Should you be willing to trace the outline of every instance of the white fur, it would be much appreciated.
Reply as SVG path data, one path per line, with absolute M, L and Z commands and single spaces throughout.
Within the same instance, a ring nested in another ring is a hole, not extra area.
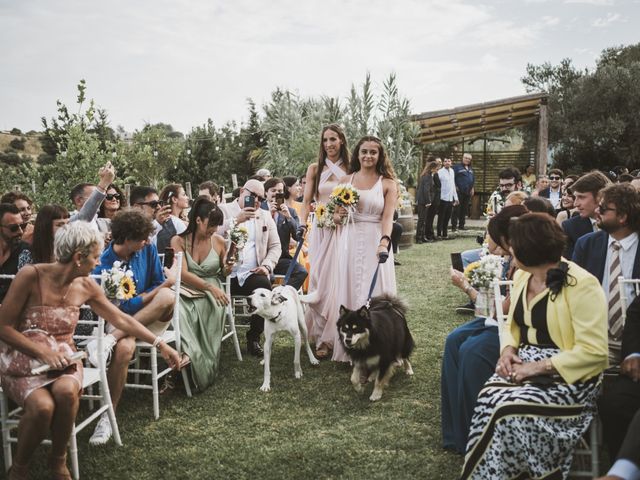
M 251 305 L 256 309 L 254 313 L 265 319 L 264 326 L 265 341 L 264 346 L 264 374 L 263 383 L 259 390 L 267 393 L 271 388 L 270 383 L 271 375 L 270 368 L 271 352 L 274 335 L 280 331 L 290 332 L 294 339 L 294 376 L 298 379 L 302 377 L 302 370 L 300 364 L 300 353 L 302 340 L 301 331 L 304 337 L 305 346 L 311 365 L 318 365 L 319 361 L 314 356 L 308 343 L 307 332 L 302 303 L 314 303 L 317 299 L 317 293 L 306 295 L 300 295 L 292 286 L 278 286 L 271 291 L 267 289 L 256 289 L 249 297 Z M 279 315 L 276 321 L 269 320 Z

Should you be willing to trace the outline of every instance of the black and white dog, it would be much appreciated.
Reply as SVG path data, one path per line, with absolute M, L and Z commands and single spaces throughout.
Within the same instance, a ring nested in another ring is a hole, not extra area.
M 271 391 L 270 380 L 271 376 L 270 365 L 272 345 L 275 334 L 280 331 L 287 331 L 294 337 L 294 374 L 297 379 L 302 378 L 302 371 L 300 363 L 300 353 L 302 340 L 301 336 L 302 332 L 309 361 L 313 365 L 318 365 L 319 361 L 315 357 L 309 345 L 304 313 L 302 303 L 312 303 L 316 301 L 317 294 L 301 295 L 291 286 L 279 286 L 271 290 L 260 288 L 256 289 L 249 297 L 250 303 L 253 308 L 252 312 L 264 318 L 264 332 L 265 336 L 264 351 L 264 374 L 263 383 L 259 390 L 266 392 Z
M 403 366 L 407 375 L 414 375 L 408 358 L 415 346 L 405 318 L 407 307 L 399 298 L 391 295 L 382 295 L 372 298 L 368 308 L 364 306 L 355 311 L 340 306 L 340 317 L 337 324 L 340 339 L 354 365 L 351 377 L 351 382 L 358 393 L 363 391 L 363 381 L 375 379 L 374 389 L 369 399 L 374 402 L 380 399 L 394 372 L 395 366 Z

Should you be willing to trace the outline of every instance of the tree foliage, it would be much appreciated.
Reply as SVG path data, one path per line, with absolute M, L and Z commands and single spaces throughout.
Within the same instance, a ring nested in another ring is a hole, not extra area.
M 640 44 L 630 46 L 610 48 L 603 51 L 594 70 L 578 71 L 567 58 L 555 66 L 548 63 L 539 66 L 527 65 L 527 74 L 522 80 L 528 91 L 547 91 L 549 95 L 549 145 L 552 149 L 554 164 L 563 169 L 587 170 L 594 168 L 606 169 L 618 165 L 636 165 L 640 159 L 640 123 L 637 114 L 640 108 Z

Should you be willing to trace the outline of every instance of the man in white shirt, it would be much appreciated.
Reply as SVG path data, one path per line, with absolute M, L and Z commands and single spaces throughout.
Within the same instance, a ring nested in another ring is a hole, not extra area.
M 249 179 L 241 189 L 239 197 L 232 202 L 218 205 L 224 214 L 224 223 L 218 230 L 218 234 L 225 235 L 234 224 L 244 224 L 248 229 L 249 237 L 242 251 L 242 262 L 236 265 L 230 275 L 231 295 L 249 295 L 257 288 L 271 289 L 271 276 L 281 254 L 281 247 L 276 225 L 269 212 L 260 208 L 260 203 L 266 196 L 262 182 Z M 247 334 L 247 351 L 254 356 L 262 356 L 263 352 L 259 342 L 264 326 L 264 319 L 254 314 L 251 318 L 250 328 Z
M 562 194 L 561 190 L 563 178 L 563 174 L 562 170 L 558 169 L 551 169 L 548 176 L 551 185 L 547 188 L 540 191 L 538 195 L 544 198 L 548 198 L 552 204 L 555 210 L 558 211 L 561 207 L 561 200 Z
M 458 205 L 458 198 L 455 183 L 455 173 L 451 166 L 452 162 L 451 158 L 445 158 L 443 162 L 443 167 L 438 172 L 441 185 L 440 198 L 440 203 L 438 212 L 437 229 L 437 236 L 443 239 L 448 239 L 447 227 L 451 217 L 453 207 Z

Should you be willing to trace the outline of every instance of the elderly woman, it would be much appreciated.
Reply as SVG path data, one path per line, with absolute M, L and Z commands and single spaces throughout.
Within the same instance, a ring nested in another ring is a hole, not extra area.
M 566 240 L 561 228 L 548 214 L 529 213 L 513 221 L 509 229 L 511 250 L 517 266 L 506 328 L 501 338 L 501 354 L 496 367 L 496 373 L 486 383 L 478 398 L 469 435 L 462 478 L 485 479 L 540 478 L 566 478 L 570 470 L 573 450 L 592 420 L 602 372 L 607 366 L 607 304 L 603 290 L 596 278 L 575 264 L 561 258 Z
M 66 449 L 76 416 L 83 379 L 83 368 L 81 362 L 68 359 L 75 349 L 72 336 L 79 316 L 79 307 L 85 303 L 117 328 L 152 344 L 157 344 L 161 354 L 173 368 L 179 364 L 179 357 L 176 351 L 160 341 L 141 324 L 122 312 L 108 301 L 99 285 L 88 276 L 99 263 L 103 242 L 102 235 L 85 222 L 76 222 L 58 229 L 53 249 L 57 262 L 27 266 L 19 271 L 11 286 L 4 302 L 0 307 L 0 356 L 0 374 L 3 388 L 10 398 L 25 409 L 18 428 L 18 443 L 14 462 L 9 475 L 9 479 L 27 479 L 30 457 L 50 430 L 52 443 L 50 465 L 53 479 L 71 479 L 66 464 Z M 50 372 L 39 375 L 31 375 L 31 360 L 50 365 Z

